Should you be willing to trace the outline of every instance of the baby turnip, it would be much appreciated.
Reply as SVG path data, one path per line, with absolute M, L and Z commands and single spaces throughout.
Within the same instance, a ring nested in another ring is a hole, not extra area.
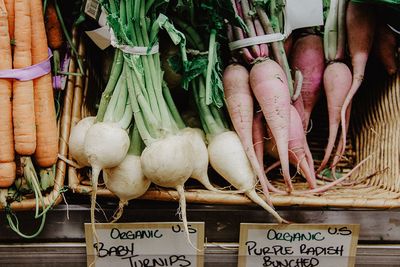
M 118 214 L 114 217 L 113 221 L 117 221 L 122 215 L 124 206 L 127 205 L 129 200 L 135 199 L 143 195 L 148 189 L 151 183 L 143 174 L 141 166 L 140 156 L 132 155 L 128 154 L 122 162 L 117 166 L 113 168 L 103 170 L 103 175 L 105 184 L 108 189 L 115 195 L 119 198 L 119 207 Z
M 280 223 L 285 222 L 275 210 L 270 206 L 256 193 L 255 188 L 257 182 L 256 180 L 256 176 L 248 159 L 237 133 L 233 131 L 227 131 L 220 134 L 208 136 L 209 144 L 208 148 L 209 152 L 211 166 L 226 180 L 236 188 L 244 191 L 244 194 L 257 204 L 269 212 Z
M 194 155 L 191 143 L 185 135 L 168 135 L 149 144 L 143 151 L 141 157 L 141 164 L 144 175 L 152 182 L 157 185 L 164 187 L 173 188 L 177 190 L 179 197 L 181 215 L 187 237 L 190 243 L 186 213 L 186 200 L 184 194 L 184 184 L 192 174 L 194 169 Z
M 80 167 L 90 166 L 88 160 L 87 156 L 84 152 L 84 142 L 86 134 L 89 129 L 95 122 L 95 117 L 86 117 L 78 122 L 71 130 L 68 146 L 69 148 L 69 152 L 72 158 L 77 162 Z
M 103 122 L 99 122 L 90 127 L 86 134 L 84 141 L 84 153 L 86 154 L 89 163 L 92 168 L 92 175 L 91 179 L 92 181 L 91 204 L 91 218 L 93 233 L 95 233 L 94 223 L 95 219 L 94 213 L 98 181 L 98 177 L 102 169 L 107 168 L 112 168 L 119 165 L 124 159 L 127 153 L 130 144 L 128 135 L 126 130 L 122 129 L 118 123 Z
M 136 125 L 131 128 L 131 138 L 130 145 L 127 156 L 125 158 L 118 166 L 103 170 L 104 181 L 107 188 L 115 195 L 119 198 L 119 205 L 117 214 L 114 217 L 113 222 L 117 221 L 122 215 L 124 206 L 128 204 L 128 201 L 139 197 L 147 191 L 151 183 L 144 175 L 141 166 L 140 155 L 142 151 L 142 142 Z

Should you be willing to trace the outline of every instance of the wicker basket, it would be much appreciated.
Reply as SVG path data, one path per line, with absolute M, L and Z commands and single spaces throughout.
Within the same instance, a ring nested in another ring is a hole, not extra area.
M 353 185 L 339 185 L 323 193 L 302 195 L 298 194 L 286 195 L 271 194 L 273 205 L 278 206 L 301 206 L 324 207 L 373 208 L 391 208 L 400 207 L 399 145 L 400 141 L 400 75 L 390 78 L 383 74 L 371 80 L 366 80 L 358 95 L 354 101 L 351 125 L 351 129 L 346 146 L 346 155 L 338 164 L 337 169 L 344 173 L 348 172 L 359 162 L 371 154 L 368 160 L 349 178 L 354 182 Z M 208 204 L 239 204 L 248 205 L 253 203 L 244 195 L 220 194 L 201 189 L 200 185 L 195 183 L 186 186 L 186 198 L 188 202 Z M 322 158 L 327 140 L 328 130 L 326 104 L 321 101 L 320 106 L 315 108 L 320 110 L 313 115 L 313 128 L 319 131 L 312 130 L 308 135 L 308 139 L 311 150 L 315 158 Z M 68 170 L 68 185 L 76 194 L 90 194 L 92 190 L 87 170 L 80 171 L 69 165 Z M 141 199 L 165 201 L 178 201 L 178 195 L 176 191 L 152 186 Z M 85 90 L 81 91 L 75 90 L 73 101 L 75 106 L 80 107 L 82 100 L 78 94 L 86 94 L 89 86 L 89 92 L 92 86 L 85 84 Z M 101 197 L 116 197 L 103 185 L 99 185 L 97 195 Z M 307 185 L 303 179 L 296 179 L 295 189 L 306 189 Z M 277 186 L 283 188 L 282 177 L 271 182 Z M 81 119 L 80 115 L 71 118 L 71 126 Z M 88 63 L 90 75 L 96 75 L 96 71 L 90 69 L 90 65 Z M 212 178 L 219 179 L 217 175 L 213 174 Z M 316 160 L 317 166 L 320 161 Z

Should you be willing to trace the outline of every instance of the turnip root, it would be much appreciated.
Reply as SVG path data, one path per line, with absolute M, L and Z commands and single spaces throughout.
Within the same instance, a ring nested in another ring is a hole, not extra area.
M 103 170 L 103 176 L 106 187 L 114 194 L 119 198 L 119 209 L 118 213 L 114 218 L 113 222 L 117 221 L 122 215 L 123 207 L 128 204 L 128 201 L 139 197 L 145 193 L 148 189 L 151 183 L 143 174 L 141 166 L 140 156 L 128 154 L 122 162 L 118 166 L 111 168 Z
M 113 222 L 117 221 L 122 215 L 124 206 L 128 204 L 128 201 L 139 197 L 147 191 L 151 183 L 144 175 L 141 166 L 140 155 L 142 151 L 142 142 L 136 125 L 131 128 L 131 139 L 128 153 L 123 161 L 118 166 L 108 169 L 103 169 L 103 175 L 105 184 L 109 190 L 119 198 L 119 206 L 117 214 L 114 217 Z
M 209 152 L 211 166 L 226 180 L 237 189 L 244 190 L 244 194 L 257 204 L 259 205 L 269 212 L 280 223 L 285 222 L 275 210 L 264 202 L 255 191 L 256 181 L 256 176 L 247 157 L 240 140 L 237 134 L 232 131 L 228 131 L 215 135 L 208 135 L 209 144 L 208 148 Z
M 98 181 L 98 177 L 102 169 L 107 168 L 112 168 L 119 165 L 124 159 L 127 153 L 130 144 L 129 137 L 126 131 L 121 128 L 118 123 L 103 122 L 99 122 L 90 127 L 87 132 L 84 141 L 84 153 L 86 154 L 89 163 L 92 168 L 92 175 L 91 179 L 92 181 L 91 204 L 91 219 L 93 232 L 97 237 L 94 224 L 95 220 L 94 210 L 95 210 L 96 197 Z
M 89 129 L 95 122 L 96 117 L 86 117 L 78 122 L 71 130 L 68 146 L 69 148 L 69 152 L 72 158 L 77 162 L 80 167 L 90 166 L 87 156 L 84 152 L 84 143 L 86 134 Z
M 152 182 L 157 185 L 164 187 L 173 188 L 177 190 L 179 197 L 181 215 L 188 241 L 190 243 L 187 219 L 186 214 L 186 202 L 184 194 L 184 184 L 189 178 L 193 174 L 195 157 L 191 143 L 185 135 L 168 135 L 149 144 L 143 151 L 141 157 L 141 164 L 144 175 Z
M 323 42 L 322 38 L 319 35 L 309 34 L 298 38 L 295 42 L 291 52 L 290 65 L 293 70 L 297 69 L 301 71 L 303 78 L 301 93 L 304 105 L 304 113 L 307 130 L 312 111 L 319 98 L 325 65 Z
M 193 128 L 187 127 L 181 130 L 180 134 L 184 135 L 190 142 L 192 146 L 193 152 L 195 156 L 193 163 L 193 171 L 190 177 L 200 182 L 206 189 L 214 192 L 223 193 L 241 193 L 241 191 L 225 190 L 220 190 L 214 187 L 210 182 L 208 175 L 209 159 L 208 150 L 206 144 L 206 138 L 204 132 L 198 128 Z

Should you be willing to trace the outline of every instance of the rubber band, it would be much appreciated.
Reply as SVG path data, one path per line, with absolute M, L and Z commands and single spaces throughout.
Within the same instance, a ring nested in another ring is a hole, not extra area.
M 48 49 L 48 55 L 49 55 L 47 59 L 36 64 L 28 67 L 16 69 L 0 70 L 0 78 L 11 79 L 15 79 L 21 81 L 26 81 L 33 80 L 40 77 L 45 75 L 51 72 L 51 65 L 50 60 L 52 56 L 52 53 L 50 49 Z
M 150 49 L 147 47 L 134 46 L 118 44 L 116 37 L 112 29 L 110 27 L 110 37 L 111 45 L 116 48 L 120 49 L 123 52 L 128 54 L 137 55 L 150 55 L 159 53 L 159 44 L 157 43 Z
M 266 43 L 270 43 L 284 40 L 285 39 L 285 35 L 280 33 L 272 33 L 274 34 L 269 34 L 253 37 L 243 39 L 234 41 L 229 43 L 229 49 L 232 51 L 242 48 L 254 45 L 262 44 Z

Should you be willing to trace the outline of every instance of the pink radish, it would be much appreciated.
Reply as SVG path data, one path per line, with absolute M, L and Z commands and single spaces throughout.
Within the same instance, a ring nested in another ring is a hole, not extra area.
M 279 157 L 281 162 L 283 175 L 289 193 L 293 188 L 289 171 L 288 147 L 289 133 L 290 109 L 290 98 L 286 75 L 282 68 L 274 61 L 270 59 L 265 60 L 255 64 L 250 71 L 250 84 L 254 94 L 261 108 L 267 123 L 271 130 L 272 134 L 276 141 Z
M 327 100 L 328 115 L 329 121 L 329 134 L 328 141 L 324 156 L 322 161 L 317 171 L 317 173 L 324 169 L 330 157 L 335 144 L 336 139 L 340 123 L 340 113 L 345 99 L 350 89 L 352 76 L 350 71 L 346 64 L 338 62 L 333 62 L 326 67 L 324 74 L 324 88 Z
M 263 192 L 267 199 L 270 199 L 266 176 L 258 161 L 253 145 L 252 133 L 253 115 L 253 98 L 249 83 L 249 74 L 246 68 L 238 64 L 230 64 L 225 70 L 223 74 L 223 81 L 226 104 L 233 126 L 238 135 L 253 169 L 259 179 L 263 189 Z
M 376 23 L 374 10 L 368 4 L 358 4 L 350 1 L 347 8 L 346 19 L 346 24 L 348 44 L 351 58 L 351 62 L 353 69 L 353 77 L 351 87 L 342 107 L 341 112 L 342 140 L 344 144 L 346 144 L 346 137 L 347 133 L 346 128 L 346 112 L 355 94 L 362 83 L 369 54 L 371 50 L 375 29 L 375 25 Z M 344 145 L 339 155 L 343 155 L 346 146 Z
M 306 128 L 307 128 L 312 111 L 319 98 L 321 87 L 323 74 L 325 67 L 325 63 L 323 41 L 319 35 L 309 34 L 308 35 L 300 37 L 294 43 L 291 53 L 291 66 L 292 70 L 298 69 L 302 72 L 303 78 L 301 93 L 304 104 L 304 112 L 306 124 Z
M 397 72 L 398 66 L 398 59 L 396 59 L 396 55 L 397 45 L 395 33 L 382 21 L 380 21 L 377 26 L 376 34 L 376 38 L 374 40 L 373 50 L 376 55 L 382 63 L 386 70 L 389 75 L 393 75 Z

